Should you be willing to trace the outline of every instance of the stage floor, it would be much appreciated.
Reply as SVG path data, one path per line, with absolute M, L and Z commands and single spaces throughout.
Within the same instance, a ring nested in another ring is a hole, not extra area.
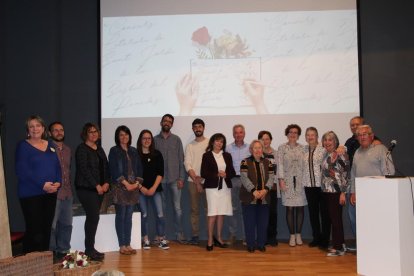
M 339 257 L 326 257 L 326 252 L 316 248 L 309 248 L 307 244 L 291 248 L 286 242 L 281 243 L 276 247 L 266 247 L 266 252 L 255 251 L 255 253 L 248 253 L 241 242 L 229 248 L 225 249 L 214 247 L 213 251 L 207 252 L 205 248 L 205 242 L 198 246 L 186 245 L 170 242 L 170 250 L 162 250 L 155 246 L 148 250 L 138 250 L 138 254 L 129 256 L 121 255 L 117 252 L 111 252 L 107 253 L 101 269 L 109 270 L 113 269 L 121 271 L 128 275 L 213 275 L 217 276 L 232 275 L 282 275 L 286 276 L 293 275 L 307 276 L 326 275 L 356 275 L 356 255 L 349 253 Z

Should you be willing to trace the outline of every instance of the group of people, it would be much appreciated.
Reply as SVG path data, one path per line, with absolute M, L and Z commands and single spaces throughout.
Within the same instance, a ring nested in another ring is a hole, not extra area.
M 301 235 L 304 218 L 304 207 L 308 205 L 313 238 L 308 246 L 328 249 L 328 256 L 340 256 L 345 253 L 342 208 L 346 203 L 352 227 L 355 234 L 355 177 L 394 174 L 394 168 L 390 154 L 373 132 L 370 126 L 364 125 L 361 117 L 352 118 L 350 124 L 353 135 L 342 147 L 334 131 L 325 132 L 319 144 L 318 130 L 313 127 L 307 127 L 305 134 L 307 145 L 297 143 L 302 131 L 300 125 L 289 124 L 284 131 L 288 141 L 280 145 L 277 150 L 271 147 L 272 135 L 269 131 L 261 131 L 256 139 L 249 144 L 245 143 L 245 127 L 237 123 L 233 128 L 233 142 L 227 145 L 225 135 L 216 132 L 209 138 L 204 136 L 205 122 L 197 118 L 191 123 L 195 138 L 184 149 L 180 138 L 171 132 L 175 118 L 170 114 L 165 114 L 160 121 L 161 131 L 156 137 L 147 129 L 141 130 L 135 147 L 131 145 L 133 140 L 130 129 L 123 125 L 116 129 L 114 137 L 115 146 L 111 147 L 108 158 L 99 143 L 100 131 L 96 124 L 86 122 L 81 133 L 82 142 L 75 151 L 76 168 L 75 185 L 77 196 L 86 214 L 85 227 L 85 252 L 92 260 L 102 260 L 105 254 L 95 250 L 95 238 L 103 196 L 110 191 L 116 212 L 115 225 L 121 254 L 130 255 L 137 252 L 131 245 L 132 216 L 135 205 L 139 204 L 141 215 L 141 226 L 143 249 L 151 249 L 151 244 L 148 232 L 149 207 L 153 207 L 156 224 L 156 241 L 160 249 L 169 249 L 169 244 L 166 238 L 165 206 L 170 199 L 173 207 L 176 241 L 199 245 L 200 214 L 207 216 L 208 237 L 206 250 L 211 251 L 216 247 L 225 248 L 232 244 L 240 234 L 244 237 L 248 252 L 266 251 L 265 245 L 277 246 L 277 206 L 279 197 L 286 209 L 286 220 L 290 235 L 288 243 L 291 247 L 304 244 Z M 71 150 L 64 142 L 64 128 L 62 122 L 52 122 L 48 128 L 39 116 L 31 116 L 26 120 L 27 138 L 19 143 L 16 150 L 16 168 L 19 196 L 26 224 L 26 231 L 23 243 L 24 252 L 53 250 L 58 258 L 64 256 L 70 248 L 72 228 L 72 205 L 74 193 L 70 180 Z M 190 214 L 192 237 L 186 240 L 183 234 L 181 196 L 187 174 L 191 205 Z M 225 215 L 229 217 L 230 238 L 225 242 L 222 235 Z M 206 206 L 204 213 L 200 209 L 200 204 Z M 332 247 L 328 248 L 332 234 Z M 50 137 L 47 141 L 47 131 Z

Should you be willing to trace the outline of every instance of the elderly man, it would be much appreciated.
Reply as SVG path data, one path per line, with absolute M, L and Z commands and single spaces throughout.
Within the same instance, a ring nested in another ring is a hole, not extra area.
M 359 147 L 360 145 L 356 132 L 359 126 L 363 125 L 364 123 L 364 118 L 360 116 L 354 116 L 350 121 L 350 129 L 352 133 L 352 136 L 346 141 L 345 146 L 347 149 L 347 153 L 349 157 L 350 162 L 350 166 L 352 167 L 353 157 L 356 151 Z M 373 144 L 377 145 L 381 144 L 381 142 L 378 137 L 374 136 Z
M 357 132 L 358 127 L 364 124 L 364 118 L 360 116 L 356 116 L 351 119 L 349 125 L 350 125 L 350 129 L 353 135 L 346 141 L 345 146 L 347 149 L 347 153 L 349 157 L 350 167 L 352 168 L 354 154 L 360 146 L 359 140 L 356 132 Z M 356 222 L 355 220 L 356 216 L 356 212 L 355 205 L 350 203 L 350 194 L 347 194 L 347 200 L 349 204 L 347 206 L 348 215 L 350 222 L 352 232 L 356 238 Z M 374 136 L 374 140 L 373 140 L 372 144 L 377 145 L 382 144 L 378 137 Z M 353 246 L 349 246 L 347 249 L 350 251 L 354 251 L 357 249 Z
M 233 162 L 233 166 L 236 172 L 236 176 L 232 178 L 232 184 L 233 186 L 231 190 L 232 198 L 233 216 L 230 217 L 229 226 L 230 237 L 229 240 L 229 244 L 233 244 L 237 240 L 237 236 L 238 232 L 243 232 L 242 220 L 241 203 L 239 196 L 241 186 L 240 171 L 240 166 L 242 161 L 246 158 L 250 156 L 249 148 L 248 144 L 244 142 L 245 134 L 245 128 L 242 124 L 237 124 L 233 126 L 233 134 L 234 142 L 226 146 L 226 151 L 231 154 Z M 243 238 L 244 240 L 244 234 L 242 234 Z
M 378 144 L 374 142 L 374 134 L 371 127 L 368 125 L 359 125 L 356 131 L 356 135 L 360 146 L 356 151 L 354 155 L 352 168 L 351 169 L 351 189 L 350 204 L 355 206 L 356 202 L 355 187 L 355 177 L 374 176 L 383 176 L 388 174 L 393 175 L 395 171 L 391 155 L 383 144 Z M 351 219 L 353 229 L 356 233 L 355 216 L 355 211 Z

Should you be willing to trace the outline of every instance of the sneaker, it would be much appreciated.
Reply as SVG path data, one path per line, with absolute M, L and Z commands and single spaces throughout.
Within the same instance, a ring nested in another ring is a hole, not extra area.
M 169 249 L 168 242 L 165 240 L 161 240 L 159 244 L 159 248 L 163 249 L 164 250 Z
M 356 246 L 346 246 L 346 251 L 351 252 L 356 252 L 357 250 Z
M 186 244 L 189 242 L 187 241 L 186 241 L 183 234 L 182 233 L 178 233 L 180 234 L 177 234 L 176 238 L 176 242 L 182 244 Z
M 189 243 L 189 241 L 184 239 L 182 240 L 176 240 L 177 243 L 184 245 L 188 245 Z
M 188 244 L 193 245 L 199 245 L 199 238 L 198 236 L 194 236 L 191 238 L 192 239 L 188 241 Z
M 149 250 L 151 247 L 149 240 L 145 240 L 143 243 L 143 249 L 145 250 Z
M 333 249 L 327 253 L 327 256 L 332 257 L 338 256 L 342 256 L 346 253 L 345 252 L 344 250 L 337 250 Z
M 342 245 L 342 250 L 345 252 L 347 252 L 347 247 L 344 242 Z M 329 245 L 331 246 L 328 246 L 328 251 L 331 250 L 333 250 L 334 246 L 333 248 L 333 245 Z
M 302 242 L 301 234 L 296 234 L 296 244 L 300 246 L 301 245 L 303 245 L 303 240 Z
M 294 247 L 296 246 L 296 239 L 295 235 L 290 235 L 289 246 Z

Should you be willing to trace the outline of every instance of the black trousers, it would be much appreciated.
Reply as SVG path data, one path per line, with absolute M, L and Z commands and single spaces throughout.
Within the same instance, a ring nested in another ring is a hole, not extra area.
M 339 204 L 340 193 L 323 193 L 323 196 L 326 200 L 329 212 L 330 219 L 332 224 L 332 245 L 334 249 L 341 250 L 344 242 L 344 235 L 342 215 L 342 205 Z
M 27 253 L 37 251 L 48 251 L 49 248 L 51 229 L 55 212 L 56 200 L 56 193 L 51 194 L 47 194 L 29 197 L 20 199 L 20 203 L 22 208 L 26 226 L 25 235 L 23 239 L 23 253 Z
M 98 194 L 97 191 L 88 190 L 84 189 L 78 189 L 77 192 L 78 198 L 86 214 L 86 218 L 84 227 L 85 235 L 85 252 L 87 255 L 95 250 L 94 246 L 95 244 L 95 237 L 99 221 L 100 209 L 103 200 L 103 196 Z
M 269 219 L 267 231 L 267 243 L 271 244 L 276 242 L 277 240 L 277 210 L 278 204 L 277 191 L 272 189 L 269 193 L 270 197 L 269 208 Z
M 322 191 L 320 187 L 305 187 L 305 191 L 308 203 L 309 216 L 312 229 L 313 240 L 321 244 L 328 244 L 330 239 L 331 222 L 330 221 L 328 209 L 326 200 L 323 196 Z

